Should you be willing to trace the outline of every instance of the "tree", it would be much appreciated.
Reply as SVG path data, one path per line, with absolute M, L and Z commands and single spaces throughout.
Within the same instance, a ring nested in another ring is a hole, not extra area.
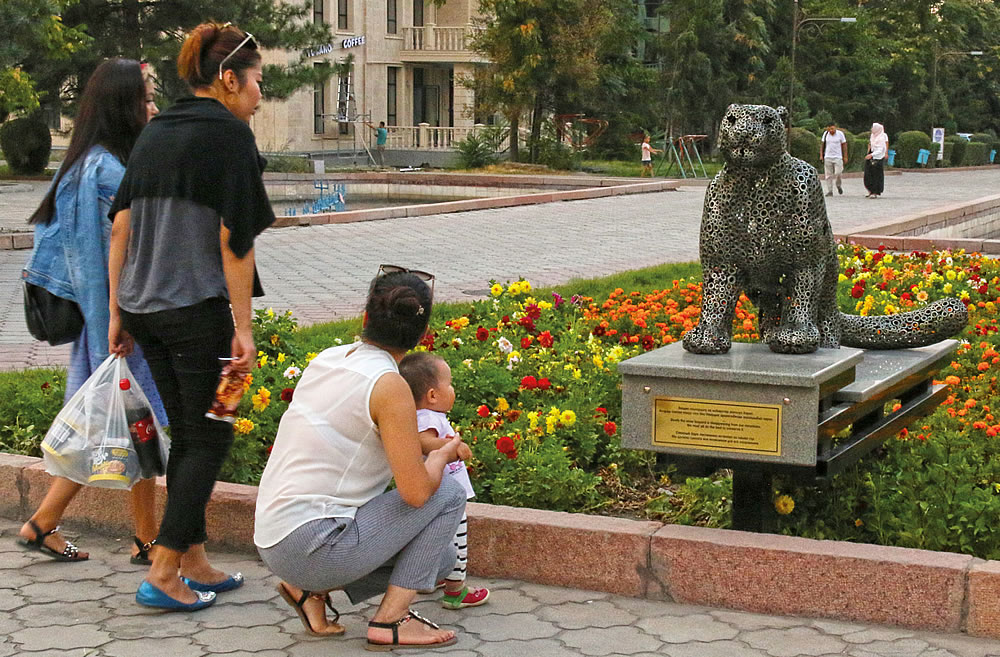
M 472 83 L 480 109 L 500 110 L 511 124 L 511 159 L 518 159 L 517 138 L 521 115 L 531 111 L 532 160 L 537 158 L 542 122 L 552 111 L 573 108 L 575 102 L 598 89 L 602 57 L 631 44 L 628 40 L 614 37 L 636 25 L 634 2 L 625 0 L 480 0 L 480 30 L 473 40 L 473 48 L 490 62 L 479 69 Z
M 0 123 L 11 113 L 27 113 L 38 109 L 40 102 L 40 94 L 28 69 L 40 62 L 55 61 L 65 61 L 90 43 L 90 39 L 82 29 L 65 26 L 59 16 L 74 0 L 3 0 L 0 4 L 0 23 L 4 36 L 0 43 Z
M 62 12 L 61 25 L 77 33 L 85 33 L 91 41 L 90 47 L 73 53 L 69 59 L 61 62 L 44 60 L 25 63 L 24 68 L 44 88 L 53 93 L 61 91 L 64 100 L 73 103 L 91 72 L 102 59 L 121 56 L 153 62 L 156 72 L 159 93 L 167 102 L 187 92 L 186 85 L 177 77 L 175 62 L 186 32 L 201 22 L 213 20 L 233 23 L 253 34 L 260 47 L 294 51 L 329 42 L 332 38 L 329 25 L 312 23 L 311 5 L 283 0 L 218 0 L 208 3 L 198 0 L 76 0 Z M 299 88 L 327 80 L 333 72 L 331 67 L 314 67 L 302 57 L 284 66 L 267 65 L 264 72 L 266 98 L 285 98 Z M 14 0 L 18 2 L 45 3 L 55 0 Z

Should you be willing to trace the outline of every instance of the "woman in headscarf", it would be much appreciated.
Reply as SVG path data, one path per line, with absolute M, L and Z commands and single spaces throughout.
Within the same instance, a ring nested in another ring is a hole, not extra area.
M 868 193 L 866 198 L 877 198 L 884 192 L 884 161 L 887 156 L 889 143 L 883 125 L 878 123 L 872 123 L 869 147 L 864 169 L 864 185 Z

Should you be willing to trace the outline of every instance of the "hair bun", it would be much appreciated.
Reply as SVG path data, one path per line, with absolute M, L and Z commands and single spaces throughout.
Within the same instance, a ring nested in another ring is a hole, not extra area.
M 412 317 L 423 313 L 423 308 L 419 298 L 415 291 L 411 288 L 406 286 L 401 286 L 394 289 L 387 295 L 386 302 L 387 309 L 394 317 Z

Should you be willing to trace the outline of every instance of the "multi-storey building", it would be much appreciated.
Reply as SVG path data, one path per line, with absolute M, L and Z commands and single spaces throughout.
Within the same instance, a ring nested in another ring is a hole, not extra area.
M 361 139 L 371 141 L 370 131 L 356 120 L 385 121 L 390 128 L 390 149 L 446 147 L 464 136 L 474 124 L 472 91 L 461 84 L 462 77 L 472 75 L 476 63 L 484 61 L 469 47 L 478 0 L 448 0 L 442 6 L 426 0 L 313 0 L 313 20 L 329 24 L 333 37 L 329 42 L 314 44 L 302 52 L 276 51 L 265 53 L 264 62 L 283 64 L 305 57 L 312 66 L 332 66 L 352 56 L 350 72 L 342 71 L 312 90 L 301 90 L 285 101 L 264 101 L 252 123 L 260 148 L 266 151 L 302 151 L 355 150 L 362 147 Z

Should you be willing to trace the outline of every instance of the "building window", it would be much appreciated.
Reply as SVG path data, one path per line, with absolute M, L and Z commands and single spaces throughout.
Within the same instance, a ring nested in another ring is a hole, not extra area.
M 413 0 L 413 26 L 418 27 L 424 25 L 424 4 L 423 0 Z
M 386 30 L 387 34 L 397 34 L 397 0 L 387 0 L 387 21 Z
M 325 84 L 318 82 L 314 84 L 314 134 L 325 134 L 326 97 L 325 90 Z M 313 65 L 317 69 L 328 65 L 325 63 L 317 63 Z
M 338 9 L 337 28 L 341 30 L 348 30 L 348 6 L 349 0 L 338 0 Z
M 387 125 L 392 126 L 397 125 L 397 82 L 399 69 L 396 67 L 387 67 L 387 112 L 386 119 Z
M 313 0 L 313 20 L 314 24 L 318 25 L 323 24 L 324 20 L 324 4 L 325 0 Z

